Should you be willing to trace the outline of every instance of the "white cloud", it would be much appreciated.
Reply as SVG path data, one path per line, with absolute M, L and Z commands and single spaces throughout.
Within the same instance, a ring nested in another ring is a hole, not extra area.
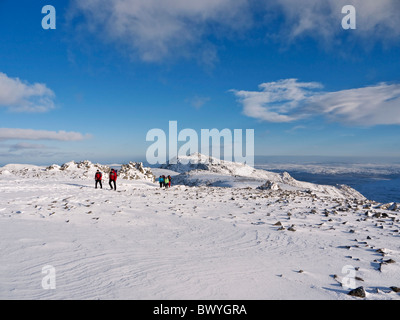
M 55 131 L 38 130 L 26 129 L 2 128 L 0 128 L 0 140 L 46 140 L 69 141 L 78 141 L 90 138 L 91 136 L 87 134 L 85 135 L 77 132 Z
M 166 58 L 191 56 L 194 50 L 205 64 L 210 64 L 216 58 L 214 46 L 205 39 L 211 34 L 216 35 L 221 33 L 225 35 L 247 28 L 251 25 L 247 0 L 204 0 L 198 1 L 176 0 L 90 0 L 82 1 L 74 0 L 69 15 L 69 21 L 78 21 L 77 30 L 87 30 L 92 33 L 99 34 L 104 41 L 115 43 L 140 57 L 143 61 L 157 62 Z M 83 15 L 84 24 L 81 23 Z
M 269 122 L 290 122 L 315 116 L 322 116 L 331 121 L 352 125 L 372 126 L 377 125 L 400 125 L 400 84 L 389 84 L 383 83 L 373 86 L 333 92 L 321 92 L 322 85 L 314 82 L 308 83 L 299 82 L 296 78 L 261 84 L 259 87 L 261 91 L 232 90 L 243 106 L 243 112 L 246 116 Z
M 400 125 L 400 84 L 391 84 L 381 83 L 377 85 L 335 92 L 330 92 L 310 98 L 310 103 L 306 108 L 309 113 L 321 113 L 332 121 L 345 123 L 370 126 L 377 125 Z
M 264 121 L 273 122 L 290 122 L 298 119 L 300 115 L 292 113 L 298 109 L 300 104 L 304 102 L 306 98 L 315 92 L 310 89 L 317 89 L 323 87 L 318 83 L 302 83 L 297 81 L 297 79 L 287 79 L 274 82 L 259 84 L 260 91 L 256 91 L 232 90 L 239 99 L 243 106 L 243 111 L 244 115 Z
M 269 1 L 267 7 L 271 10 L 279 10 L 283 15 L 285 21 L 282 27 L 281 34 L 282 38 L 291 41 L 303 36 L 310 36 L 327 44 L 331 43 L 337 36 L 345 34 L 351 36 L 352 40 L 356 39 L 367 40 L 370 44 L 380 41 L 391 41 L 397 43 L 400 37 L 400 2 L 397 0 L 354 0 L 350 1 L 346 0 L 307 0 L 303 1 L 293 0 L 277 0 L 273 6 Z M 341 26 L 342 18 L 346 15 L 342 13 L 342 7 L 351 4 L 356 8 L 356 30 L 344 31 Z
M 30 84 L 22 81 L 18 78 L 10 78 L 5 74 L 0 72 L 0 107 L 6 107 L 12 111 L 21 112 L 44 112 L 54 108 L 54 104 L 53 100 L 55 95 L 53 91 L 47 88 L 45 84 L 38 83 Z

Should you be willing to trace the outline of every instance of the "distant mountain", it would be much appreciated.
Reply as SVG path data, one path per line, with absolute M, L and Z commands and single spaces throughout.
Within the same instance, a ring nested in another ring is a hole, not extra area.
M 166 169 L 181 173 L 173 178 L 174 184 L 182 184 L 192 186 L 209 186 L 232 187 L 246 187 L 259 188 L 274 190 L 278 188 L 282 190 L 301 190 L 339 198 L 344 198 L 365 199 L 365 197 L 353 188 L 345 185 L 332 186 L 315 184 L 296 180 L 287 172 L 277 173 L 255 168 L 245 164 L 217 159 L 213 157 L 203 155 L 199 153 L 195 153 L 188 156 L 181 156 L 171 163 L 166 164 L 161 166 L 162 169 Z
M 72 161 L 65 163 L 61 166 L 56 164 L 47 167 L 19 164 L 10 164 L 0 168 L 0 175 L 4 175 L 31 178 L 58 178 L 81 179 L 93 179 L 97 170 L 100 170 L 103 174 L 103 179 L 105 179 L 107 174 L 110 172 L 111 168 L 110 166 L 98 164 L 94 164 L 87 160 L 78 162 Z M 141 162 L 130 162 L 127 164 L 123 164 L 118 172 L 118 176 L 120 179 L 131 180 L 140 180 L 155 181 L 155 177 L 150 168 L 145 168 Z

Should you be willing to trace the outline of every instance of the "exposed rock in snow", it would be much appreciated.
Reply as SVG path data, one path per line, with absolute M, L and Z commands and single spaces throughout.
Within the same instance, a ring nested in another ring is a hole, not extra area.
M 104 165 L 98 164 L 94 164 L 88 160 L 78 162 L 72 161 L 63 164 L 61 167 L 57 165 L 53 165 L 46 168 L 46 171 L 53 172 L 53 173 L 60 172 L 65 176 L 68 176 L 74 179 L 81 179 L 94 178 L 95 172 L 99 170 L 104 173 L 109 173 L 110 169 L 109 167 Z
M 0 175 L 14 176 L 25 177 L 39 177 L 41 173 L 45 170 L 44 167 L 37 166 L 33 165 L 23 164 L 8 164 L 0 169 Z
M 145 168 L 141 162 L 129 162 L 129 164 L 124 164 L 122 165 L 120 170 L 118 170 L 118 176 L 122 178 L 122 179 L 131 180 L 137 180 L 141 179 L 145 180 L 149 180 L 153 182 L 155 181 L 155 177 L 150 168 Z
M 277 184 L 273 182 L 268 180 L 267 182 L 262 185 L 258 187 L 257 188 L 257 189 L 264 190 L 279 190 L 280 188 L 278 184 L 277 186 Z
M 350 291 L 348 294 L 348 295 L 362 298 L 365 298 L 366 294 L 364 289 L 361 285 L 361 287 L 359 287 Z
M 387 203 L 379 206 L 380 209 L 396 211 L 399 211 L 400 207 L 399 204 L 398 204 L 394 202 L 390 202 L 392 203 Z

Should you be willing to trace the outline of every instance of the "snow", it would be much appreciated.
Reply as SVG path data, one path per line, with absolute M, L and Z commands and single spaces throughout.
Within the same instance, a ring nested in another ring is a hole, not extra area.
M 107 183 L 103 183 L 103 189 L 94 189 L 94 172 L 99 168 L 103 169 L 103 179 L 107 182 L 107 166 L 83 162 L 68 162 L 62 166 L 43 167 L 26 165 L 8 165 L 0 169 L 0 220 L 1 230 L 0 299 L 7 299 L 293 299 L 360 300 L 347 294 L 352 289 L 340 284 L 345 282 L 347 266 L 356 267 L 355 287 L 364 286 L 367 299 L 400 300 L 400 295 L 392 290 L 392 286 L 400 287 L 400 238 L 399 205 L 394 203 L 383 204 L 368 200 L 349 187 L 328 187 L 297 181 L 287 174 L 262 173 L 243 164 L 216 163 L 201 170 L 194 165 L 189 173 L 172 166 L 156 169 L 145 168 L 136 162 L 128 164 L 117 182 L 117 191 L 110 190 Z M 56 289 L 42 288 L 43 266 L 53 266 L 55 271 Z M 173 185 L 170 189 L 161 189 L 153 178 L 162 174 L 171 174 Z

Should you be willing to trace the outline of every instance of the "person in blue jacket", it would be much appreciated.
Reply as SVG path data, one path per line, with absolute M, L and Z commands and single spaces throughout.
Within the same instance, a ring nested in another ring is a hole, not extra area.
M 159 177 L 160 188 L 162 188 L 164 184 L 164 177 L 162 176 Z

